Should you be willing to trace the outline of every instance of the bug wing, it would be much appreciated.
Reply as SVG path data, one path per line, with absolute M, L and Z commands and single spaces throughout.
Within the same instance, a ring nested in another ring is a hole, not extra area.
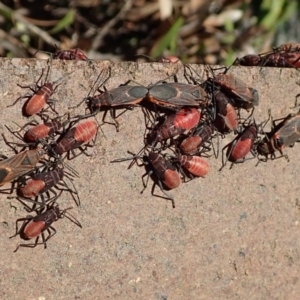
M 146 95 L 148 91 L 149 90 L 142 86 L 124 86 L 117 88 L 107 92 L 108 94 L 110 105 L 113 106 L 131 105 L 138 104 Z

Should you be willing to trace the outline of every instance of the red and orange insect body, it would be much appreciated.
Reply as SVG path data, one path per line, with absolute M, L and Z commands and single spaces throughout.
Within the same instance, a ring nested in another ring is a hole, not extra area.
M 182 141 L 180 145 L 180 149 L 182 153 L 187 154 L 193 154 L 197 152 L 200 146 L 204 145 L 204 144 L 210 140 L 214 132 L 214 126 L 210 124 L 211 125 L 202 125 L 198 128 L 196 130 L 193 134 L 193 135 L 188 137 Z
M 192 129 L 197 126 L 200 120 L 201 115 L 201 111 L 199 109 L 193 108 L 182 108 L 182 109 L 178 111 L 175 115 L 174 122 L 174 126 L 178 128 L 182 128 L 186 130 L 184 131 L 188 131 Z
M 36 196 L 40 194 L 40 190 L 41 192 L 45 187 L 45 182 L 41 180 L 35 179 L 31 179 L 27 181 L 26 185 L 18 190 L 18 194 L 23 197 L 28 198 L 36 197 Z
M 37 206 L 35 205 L 45 206 L 45 204 L 56 200 L 60 196 L 63 191 L 69 192 L 74 200 L 77 206 L 80 206 L 80 199 L 71 178 L 69 173 L 65 172 L 62 168 L 56 167 L 50 171 L 47 167 L 40 172 L 34 174 L 27 180 L 25 184 L 21 183 L 17 190 L 18 199 L 23 202 L 23 200 L 28 201 L 34 203 L 32 210 Z M 74 189 L 69 188 L 69 187 L 64 179 L 64 176 L 68 178 Z M 57 194 L 56 190 L 61 191 Z M 36 198 L 33 201 L 32 198 Z
M 178 187 L 181 183 L 181 179 L 179 174 L 176 169 L 176 168 L 172 163 L 167 161 L 161 156 L 157 153 L 153 152 L 150 152 L 148 156 L 150 162 L 158 178 L 166 187 L 170 189 L 174 189 Z
M 62 180 L 64 176 L 64 172 L 62 168 L 55 168 L 54 170 L 46 172 L 39 173 L 32 175 L 30 179 L 26 182 L 25 186 L 18 189 L 18 195 L 19 195 L 26 198 L 32 198 L 37 196 L 46 192 L 52 188 Z
M 177 157 L 177 159 L 186 170 L 193 175 L 201 177 L 205 177 L 208 173 L 210 168 L 208 162 L 204 158 L 197 156 L 183 155 L 181 155 Z
M 37 215 L 34 217 L 28 216 L 25 220 L 29 220 L 29 222 L 23 227 L 21 232 L 20 233 L 21 238 L 25 240 L 29 240 L 37 237 L 49 228 L 53 222 L 57 221 L 58 219 L 62 217 L 62 215 L 59 209 L 58 205 L 56 205 L 42 213 Z M 19 220 L 24 220 L 23 218 Z M 45 247 L 46 249 L 46 245 L 45 243 Z
M 87 57 L 81 49 L 77 48 L 76 49 L 62 50 L 58 50 L 51 56 L 55 59 L 68 60 L 80 60 L 85 61 L 89 59 Z
M 98 129 L 98 125 L 96 121 L 92 119 L 88 119 L 80 122 L 76 125 L 76 129 L 74 132 L 74 139 L 78 142 L 85 144 L 93 140 L 95 137 L 97 133 Z
M 231 74 L 226 74 L 220 73 L 215 76 L 214 81 L 215 83 L 219 85 L 224 92 L 228 93 L 228 96 L 234 97 L 234 100 L 238 101 L 235 104 L 240 107 L 248 109 L 253 108 L 254 105 L 258 105 L 259 99 L 258 93 L 257 90 L 253 89 L 252 87 L 248 87 L 245 82 L 244 82 L 235 76 Z
M 184 139 L 180 145 L 180 149 L 182 153 L 187 154 L 192 154 L 196 152 L 202 143 L 202 139 L 201 137 L 197 135 L 193 135 L 193 136 L 188 137 Z
M 37 220 L 31 220 L 24 229 L 23 236 L 25 241 L 36 237 L 40 235 L 43 231 L 47 229 L 46 224 L 46 223 L 44 220 L 42 221 L 37 218 L 35 219 Z M 48 213 L 48 217 L 50 217 L 49 215 Z
M 16 248 L 15 252 L 21 247 L 28 247 L 33 248 L 39 245 L 44 245 L 45 250 L 47 247 L 47 241 L 57 232 L 53 226 L 52 228 L 52 223 L 65 216 L 78 226 L 81 227 L 81 224 L 76 220 L 66 216 L 66 212 L 69 208 L 64 210 L 60 210 L 58 204 L 54 203 L 52 205 L 48 205 L 46 211 L 40 210 L 37 215 L 33 217 L 29 215 L 25 218 L 18 219 L 16 222 L 17 230 L 15 235 L 11 237 L 11 238 L 19 234 L 22 239 L 27 240 L 31 239 L 36 238 L 35 242 L 30 244 L 21 244 Z M 17 225 L 19 221 L 23 221 L 22 225 L 19 230 Z M 38 243 L 40 235 L 42 238 L 42 242 Z M 45 239 L 45 231 L 47 231 L 48 235 Z
M 62 123 L 60 121 L 56 120 L 52 120 L 52 121 L 37 125 L 28 130 L 24 135 L 24 140 L 27 142 L 37 142 L 41 139 L 43 139 L 54 134 L 56 132 L 62 127 Z
M 31 116 L 36 114 L 42 111 L 42 110 L 48 101 L 48 100 L 53 92 L 53 84 L 49 83 L 45 83 L 42 87 L 40 87 L 36 93 L 26 102 L 24 109 L 24 111 L 27 116 Z
M 40 85 L 39 86 L 39 82 L 43 75 L 44 69 L 40 77 L 36 83 L 34 88 L 31 86 L 17 84 L 22 88 L 29 88 L 32 93 L 27 93 L 27 94 L 16 99 L 14 103 L 8 106 L 9 107 L 14 106 L 18 102 L 25 98 L 27 99 L 23 107 L 23 115 L 28 117 L 36 114 L 40 114 L 44 109 L 46 103 L 52 111 L 57 114 L 54 107 L 54 99 L 50 98 L 52 94 L 56 91 L 57 87 L 62 83 L 57 83 L 64 78 L 60 78 L 52 83 L 46 82 L 49 72 L 50 68 L 49 68 L 44 84 Z M 67 75 L 68 76 L 74 72 L 72 72 Z
M 228 153 L 229 155 L 228 160 L 232 162 L 239 162 L 243 160 L 250 153 L 253 148 L 254 143 L 257 137 L 258 131 L 256 124 L 252 124 L 243 131 L 240 136 L 232 145 L 232 147 L 228 148 Z
M 251 152 L 254 158 L 256 154 L 254 150 L 254 144 L 257 138 L 258 133 L 258 129 L 257 125 L 254 123 L 246 127 L 243 132 L 238 135 L 232 142 L 224 147 L 222 152 L 224 154 L 224 150 L 227 148 L 226 160 L 224 162 L 224 155 L 222 157 L 223 161 L 222 166 L 220 170 L 226 165 L 227 160 L 233 163 L 241 163 L 245 161 L 245 157 Z
M 75 126 L 69 129 L 67 132 L 61 139 L 54 147 L 54 150 L 56 154 L 61 154 L 88 144 L 90 142 L 96 137 L 98 130 L 98 125 L 97 123 L 94 119 L 90 118 L 92 119 L 87 119 L 80 122 Z
M 169 116 L 160 127 L 156 130 L 156 141 L 160 142 L 169 138 L 174 137 L 181 134 L 189 131 L 198 125 L 201 115 L 201 110 L 194 108 L 182 108 L 177 112 Z
M 214 95 L 214 100 L 216 104 L 216 111 L 217 113 L 216 117 L 218 122 L 219 120 L 222 130 L 227 129 L 225 130 L 233 131 L 237 129 L 238 127 L 238 116 L 236 111 L 234 107 L 229 101 L 228 97 L 223 93 L 220 91 L 215 91 L 213 97 Z

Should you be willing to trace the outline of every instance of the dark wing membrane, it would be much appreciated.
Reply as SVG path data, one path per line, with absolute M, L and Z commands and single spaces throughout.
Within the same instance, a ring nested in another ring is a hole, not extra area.
M 153 89 L 150 89 L 149 97 L 154 99 L 154 103 L 164 106 L 170 106 L 174 107 L 183 106 L 199 106 L 201 102 L 199 102 L 202 98 L 202 90 L 205 94 L 205 91 L 198 86 L 186 84 L 176 83 L 166 83 L 168 84 L 157 85 L 157 90 L 161 86 L 160 93 L 156 93 L 156 87 L 153 87 Z M 162 93 L 162 90 L 165 90 L 165 93 Z
M 131 105 L 138 104 L 146 95 L 148 91 L 149 90 L 142 86 L 123 86 L 112 90 L 105 93 L 109 99 L 110 106 L 114 106 Z
M 296 142 L 300 139 L 300 133 L 298 130 L 298 129 L 300 126 L 300 116 L 296 116 L 291 119 L 286 121 L 284 125 L 277 131 L 277 136 L 282 139 L 282 141 L 284 145 L 284 147 L 286 147 L 290 146 Z

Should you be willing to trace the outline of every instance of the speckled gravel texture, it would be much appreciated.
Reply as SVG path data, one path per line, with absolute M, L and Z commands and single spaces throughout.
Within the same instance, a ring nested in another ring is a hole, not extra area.
M 171 202 L 151 195 L 151 180 L 144 194 L 139 193 L 143 188 L 141 176 L 145 173 L 144 167 L 137 167 L 127 170 L 129 162 L 110 164 L 111 160 L 128 156 L 127 151 L 138 152 L 143 145 L 144 119 L 141 109 L 137 107 L 119 117 L 120 129 L 117 133 L 114 126 L 105 123 L 98 135 L 95 147 L 89 150 L 91 157 L 81 156 L 69 163 L 81 174 L 75 181 L 83 205 L 78 209 L 68 194 L 57 200 L 62 208 L 73 206 L 72 214 L 82 223 L 82 230 L 64 218 L 53 224 L 58 233 L 48 242 L 48 248 L 38 247 L 33 249 L 21 248 L 17 253 L 12 252 L 21 240 L 17 237 L 9 239 L 15 232 L 15 220 L 28 215 L 16 199 L 7 199 L 6 195 L 0 194 L 0 242 L 1 248 L 0 271 L 0 299 L 155 299 L 159 300 L 196 299 L 299 299 L 300 285 L 299 277 L 300 217 L 299 183 L 298 178 L 300 174 L 299 145 L 287 149 L 290 160 L 280 159 L 259 164 L 256 168 L 257 160 L 250 160 L 231 169 L 227 165 L 220 173 L 221 158 L 210 157 L 211 171 L 205 179 L 195 179 L 170 192 L 175 198 L 176 208 L 172 209 Z M 255 68 L 234 67 L 229 71 L 256 88 L 260 96 L 260 102 L 254 114 L 258 123 L 266 119 L 270 108 L 275 119 L 297 111 L 291 108 L 300 89 L 296 82 L 300 80 L 300 73 L 293 69 Z M 20 115 L 23 103 L 7 108 L 17 97 L 26 94 L 27 90 L 20 88 L 16 84 L 32 84 L 38 79 L 43 68 L 47 70 L 47 61 L 17 59 L 1 59 L 0 64 L 0 104 L 1 114 L 0 131 L 11 137 L 4 125 L 17 129 L 13 121 L 21 125 L 28 121 Z M 109 62 L 83 62 L 53 61 L 51 80 L 55 80 L 75 70 L 58 88 L 53 98 L 57 99 L 56 107 L 59 112 L 67 112 L 69 106 L 74 106 L 87 95 L 100 70 L 109 66 Z M 122 63 L 112 65 L 112 76 L 105 86 L 110 90 L 131 79 L 146 85 L 165 78 L 174 72 L 178 73 L 180 82 L 186 82 L 183 77 L 183 69 L 177 65 Z M 0 136 L 1 154 L 13 155 Z M 227 144 L 233 137 L 229 136 L 219 142 L 221 147 Z M 194 66 L 202 75 L 204 67 Z M 84 113 L 83 104 L 76 112 Z M 96 117 L 101 122 L 102 112 Z M 161 196 L 160 190 L 156 187 L 155 192 Z

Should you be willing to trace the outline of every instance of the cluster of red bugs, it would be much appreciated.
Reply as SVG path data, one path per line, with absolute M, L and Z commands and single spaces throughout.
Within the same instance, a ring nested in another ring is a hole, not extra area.
M 80 207 L 80 199 L 74 183 L 74 177 L 78 177 L 78 173 L 65 162 L 83 154 L 89 155 L 86 151 L 87 147 L 93 146 L 98 130 L 98 123 L 92 118 L 81 120 L 68 114 L 61 116 L 56 112 L 52 96 L 58 87 L 60 79 L 52 83 L 47 80 L 51 68 L 50 66 L 43 84 L 39 84 L 43 73 L 34 87 L 28 86 L 20 86 L 31 90 L 27 94 L 18 98 L 11 106 L 24 99 L 26 100 L 22 109 L 23 115 L 27 117 L 35 116 L 40 118 L 40 121 L 30 121 L 15 131 L 7 127 L 10 133 L 20 140 L 20 143 L 9 142 L 3 133 L 4 142 L 14 150 L 15 155 L 9 158 L 2 156 L 0 163 L 0 187 L 11 183 L 11 189 L 1 189 L 0 192 L 11 194 L 15 190 L 17 195 L 9 198 L 15 198 L 21 202 L 27 212 L 35 212 L 35 216 L 29 215 L 16 221 L 16 232 L 14 236 L 18 235 L 25 240 L 35 239 L 34 243 L 25 243 L 19 244 L 15 251 L 22 247 L 35 247 L 40 244 L 47 248 L 47 241 L 57 232 L 51 224 L 64 216 L 81 228 L 81 224 L 68 212 L 72 207 L 61 210 L 57 201 L 66 191 L 70 194 L 76 205 Z M 57 53 L 65 59 L 73 59 L 78 55 L 77 51 L 71 51 L 67 54 Z M 18 146 L 23 148 L 18 150 Z M 39 242 L 41 236 L 42 241 Z
M 16 220 L 16 232 L 14 236 L 18 235 L 25 240 L 36 239 L 33 243 L 20 243 L 15 251 L 22 247 L 35 247 L 40 244 L 47 248 L 47 241 L 57 232 L 51 224 L 64 216 L 81 228 L 81 224 L 67 212 L 72 208 L 60 209 L 57 201 L 65 191 L 70 193 L 77 206 L 80 206 L 80 198 L 73 182 L 78 173 L 66 163 L 81 154 L 90 155 L 85 151 L 94 144 L 99 126 L 94 118 L 100 111 L 105 110 L 102 121 L 105 122 L 106 113 L 110 111 L 115 127 L 119 132 L 119 126 L 115 110 L 121 108 L 129 109 L 140 104 L 145 117 L 146 129 L 144 137 L 144 147 L 137 155 L 130 152 L 131 157 L 118 159 L 111 162 L 131 161 L 129 169 L 140 160 L 147 171 L 143 178 L 144 192 L 150 175 L 154 181 L 152 192 L 157 184 L 166 198 L 175 206 L 174 198 L 167 192 L 196 177 L 205 177 L 209 172 L 210 167 L 207 158 L 212 156 L 219 158 L 219 140 L 232 131 L 236 134 L 235 139 L 222 149 L 222 170 L 229 160 L 231 165 L 244 162 L 251 152 L 253 158 L 258 158 L 258 162 L 281 157 L 289 158 L 282 152 L 285 147 L 291 146 L 298 141 L 300 134 L 300 112 L 272 122 L 272 130 L 266 133 L 263 128 L 272 117 L 269 111 L 269 119 L 258 125 L 252 116 L 255 107 L 259 102 L 258 91 L 230 73 L 227 67 L 224 72 L 217 71 L 208 67 L 208 78 L 204 81 L 190 66 L 184 65 L 185 75 L 188 83 L 178 83 L 175 74 L 173 82 L 162 81 L 146 86 L 137 84 L 131 85 L 129 81 L 118 87 L 111 90 L 106 90 L 104 84 L 110 77 L 110 67 L 108 77 L 97 88 L 99 94 L 86 97 L 78 106 L 85 102 L 90 112 L 82 115 L 72 117 L 68 114 L 61 116 L 56 112 L 52 96 L 63 78 L 51 83 L 47 81 L 49 69 L 44 83 L 39 85 L 43 73 L 34 87 L 20 86 L 24 88 L 30 88 L 31 92 L 17 99 L 11 106 L 24 99 L 23 116 L 38 116 L 42 122 L 32 121 L 14 131 L 7 127 L 11 134 L 20 139 L 20 143 L 9 142 L 3 134 L 3 139 L 16 153 L 11 157 L 1 156 L 0 167 L 0 186 L 12 183 L 11 189 L 1 189 L 0 192 L 10 194 L 16 190 L 17 194 L 16 198 L 23 204 L 27 212 L 36 212 L 35 216 L 30 215 Z M 274 61 L 274 66 L 289 67 L 297 67 L 297 60 L 286 60 L 290 57 L 299 55 L 300 45 L 286 44 L 275 49 L 271 54 L 258 56 L 261 66 L 270 66 L 270 61 Z M 80 49 L 58 50 L 53 54 L 52 59 L 78 60 L 89 60 Z M 156 61 L 166 63 L 182 63 L 178 58 L 171 56 L 161 58 Z M 247 117 L 241 117 L 241 111 L 247 112 Z M 242 58 L 237 62 L 247 61 L 249 58 Z M 56 114 L 52 119 L 49 114 Z M 285 59 L 288 63 L 281 63 Z M 251 57 L 249 61 L 255 62 Z
M 140 101 L 141 94 L 135 103 L 130 99 L 131 104 L 139 103 L 145 107 L 144 111 L 146 118 L 145 146 L 137 156 L 131 152 L 132 157 L 117 159 L 112 162 L 120 162 L 132 159 L 129 169 L 139 159 L 146 168 L 148 177 L 153 174 L 155 176 L 152 194 L 157 183 L 166 198 L 172 201 L 173 207 L 175 207 L 174 198 L 166 191 L 177 188 L 180 184 L 196 177 L 205 177 L 209 172 L 209 164 L 206 158 L 212 156 L 219 157 L 219 139 L 232 132 L 235 134 L 235 138 L 222 149 L 222 164 L 220 172 L 228 162 L 232 162 L 230 168 L 235 164 L 242 163 L 248 159 L 257 158 L 259 162 L 282 157 L 289 158 L 282 152 L 285 147 L 293 145 L 300 138 L 300 112 L 296 114 L 290 114 L 286 117 L 272 121 L 272 129 L 269 133 L 264 131 L 264 127 L 272 117 L 270 112 L 267 120 L 258 125 L 252 116 L 255 107 L 259 102 L 258 91 L 230 73 L 227 67 L 224 72 L 216 72 L 209 67 L 210 74 L 207 80 L 197 80 L 186 71 L 192 69 L 184 64 L 186 78 L 190 84 L 162 82 L 146 87 L 138 87 L 144 96 L 145 103 Z M 165 62 L 178 64 L 179 60 L 173 59 L 164 58 Z M 287 45 L 283 45 L 277 49 L 287 49 Z M 148 180 L 142 183 L 146 189 Z M 240 112 L 244 110 L 243 117 Z M 290 49 L 296 49 L 295 45 Z
M 234 63 L 235 65 L 250 66 L 278 67 L 283 68 L 300 68 L 300 44 L 296 43 L 287 43 L 275 48 L 271 51 L 266 53 L 258 54 L 253 54 L 247 55 L 241 58 L 237 58 Z
M 175 206 L 174 198 L 165 191 L 177 188 L 180 184 L 196 177 L 205 177 L 209 172 L 210 167 L 207 158 L 211 156 L 218 157 L 219 149 L 213 143 L 213 137 L 217 140 L 228 133 L 233 131 L 238 133 L 238 137 L 233 141 L 225 159 L 223 154 L 223 168 L 228 160 L 234 163 L 244 160 L 250 151 L 254 151 L 253 146 L 257 136 L 257 127 L 254 121 L 249 121 L 255 107 L 260 99 L 256 90 L 226 71 L 222 73 L 214 74 L 214 71 L 210 69 L 211 76 L 206 80 L 197 80 L 190 74 L 192 69 L 185 65 L 185 76 L 190 83 L 166 82 L 160 82 L 143 89 L 145 103 L 139 102 L 143 105 L 146 121 L 145 146 L 138 155 L 132 154 L 131 158 L 117 159 L 112 162 L 119 162 L 130 159 L 134 159 L 129 168 L 140 158 L 146 167 L 148 176 L 154 174 L 156 178 L 152 190 L 152 194 L 157 183 L 167 199 L 171 200 L 174 208 Z M 251 112 L 250 116 L 245 121 L 241 123 L 240 112 L 241 108 Z M 147 183 L 143 182 L 146 188 Z

